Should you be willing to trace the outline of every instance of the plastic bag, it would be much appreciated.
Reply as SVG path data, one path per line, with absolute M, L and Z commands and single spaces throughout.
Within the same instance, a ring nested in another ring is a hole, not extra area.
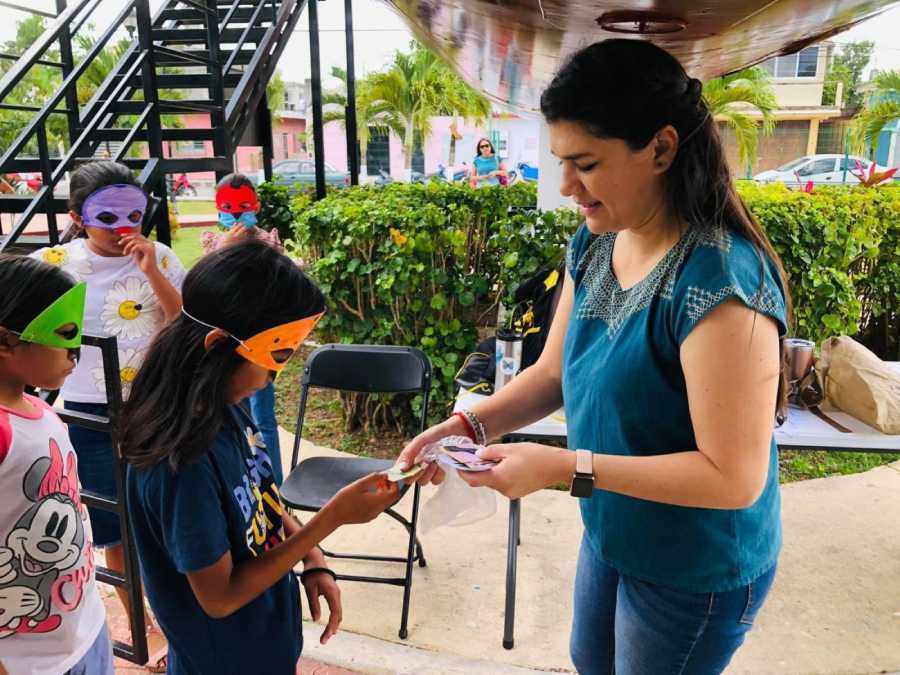
M 441 483 L 433 497 L 423 505 L 420 515 L 421 532 L 424 536 L 437 527 L 446 526 L 456 527 L 467 525 L 491 517 L 497 511 L 495 491 L 485 487 L 476 488 L 468 485 L 455 470 L 445 468 L 446 479 Z

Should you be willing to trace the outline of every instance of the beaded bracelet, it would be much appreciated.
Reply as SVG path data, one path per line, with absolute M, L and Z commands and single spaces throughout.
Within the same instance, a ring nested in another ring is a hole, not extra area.
M 473 411 L 466 409 L 461 411 L 474 431 L 474 442 L 479 445 L 486 445 L 486 435 L 484 425 Z

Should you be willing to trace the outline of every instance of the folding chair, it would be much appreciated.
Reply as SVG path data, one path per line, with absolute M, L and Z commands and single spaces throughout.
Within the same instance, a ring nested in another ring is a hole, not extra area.
M 419 429 L 425 430 L 431 382 L 431 365 L 426 355 L 418 349 L 409 347 L 364 345 L 327 344 L 316 349 L 308 358 L 305 364 L 290 473 L 281 487 L 282 501 L 289 507 L 304 511 L 318 511 L 343 487 L 370 473 L 387 470 L 395 463 L 391 460 L 317 457 L 304 460 L 298 465 L 299 451 L 309 390 L 314 387 L 361 393 L 422 393 L 423 399 Z M 404 592 L 399 638 L 406 639 L 413 564 L 417 560 L 420 567 L 426 567 L 426 560 L 416 534 L 420 493 L 419 485 L 414 485 L 411 521 L 389 508 L 385 513 L 406 527 L 409 537 L 406 557 L 326 553 L 331 558 L 405 563 L 405 577 L 382 577 L 338 575 L 339 580 L 355 581 L 403 586 Z M 409 489 L 409 484 L 401 486 L 401 500 Z

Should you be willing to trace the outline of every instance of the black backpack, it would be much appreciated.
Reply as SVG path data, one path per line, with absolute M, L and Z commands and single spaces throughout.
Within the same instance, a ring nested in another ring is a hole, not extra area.
M 515 304 L 512 317 L 512 328 L 517 332 L 524 334 L 520 370 L 534 364 L 543 350 L 558 303 L 565 271 L 564 263 L 554 269 L 543 269 L 521 284 L 514 293 Z M 496 337 L 490 337 L 480 342 L 473 353 L 469 354 L 455 377 L 456 384 L 465 390 L 487 395 L 493 393 L 496 369 Z

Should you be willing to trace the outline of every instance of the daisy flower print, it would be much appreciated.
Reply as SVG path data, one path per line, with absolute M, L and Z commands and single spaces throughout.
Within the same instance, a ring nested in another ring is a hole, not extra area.
M 151 335 L 158 321 L 157 311 L 158 302 L 148 282 L 135 277 L 129 277 L 123 281 L 115 282 L 106 296 L 101 316 L 105 331 L 119 338 L 133 340 Z

